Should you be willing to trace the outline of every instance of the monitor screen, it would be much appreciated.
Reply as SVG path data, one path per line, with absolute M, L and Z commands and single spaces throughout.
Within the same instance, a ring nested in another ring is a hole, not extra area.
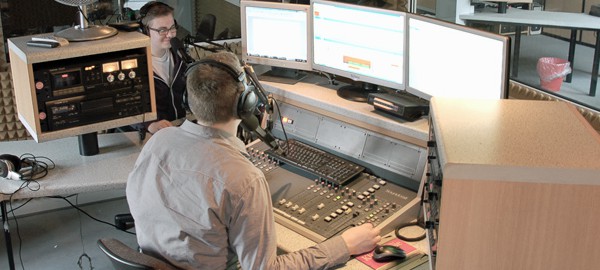
M 303 76 L 296 71 L 301 70 L 312 70 L 310 49 L 313 45 L 309 39 L 310 11 L 310 6 L 306 5 L 273 2 L 255 1 L 240 1 L 242 32 L 242 59 L 248 63 L 264 65 L 273 67 L 269 75 L 277 77 L 287 77 L 299 79 Z
M 498 35 L 416 14 L 409 14 L 408 19 L 407 72 L 407 92 L 428 100 L 433 96 L 482 99 L 501 99 L 507 97 L 508 74 L 510 50 L 510 39 L 505 36 Z
M 366 101 L 366 96 L 369 92 L 377 90 L 378 86 L 383 86 L 398 90 L 404 90 L 405 86 L 404 77 L 405 72 L 404 68 L 405 64 L 404 54 L 405 50 L 405 21 L 406 13 L 402 12 L 336 2 L 316 0 L 312 2 L 313 37 L 313 69 L 333 74 L 351 79 L 362 84 L 360 88 L 345 88 L 338 90 L 338 96 L 357 101 Z

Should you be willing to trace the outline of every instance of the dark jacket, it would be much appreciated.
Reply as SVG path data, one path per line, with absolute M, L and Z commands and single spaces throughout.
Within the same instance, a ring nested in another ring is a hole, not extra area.
M 171 47 L 171 51 L 174 61 L 174 79 L 171 85 L 169 85 L 161 78 L 158 75 L 154 74 L 154 81 L 156 101 L 157 111 L 157 120 L 165 120 L 172 121 L 186 116 L 186 110 L 183 103 L 186 92 L 186 80 L 185 73 L 187 65 L 177 53 Z

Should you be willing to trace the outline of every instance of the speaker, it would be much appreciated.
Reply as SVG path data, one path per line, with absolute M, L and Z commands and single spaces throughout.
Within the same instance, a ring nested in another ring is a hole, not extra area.
M 21 180 L 21 176 L 18 172 L 22 168 L 22 163 L 20 158 L 16 156 L 7 154 L 2 154 L 4 155 L 0 155 L 0 177 L 5 178 L 11 180 Z
M 254 86 L 245 84 L 244 83 L 245 89 L 238 94 L 236 98 L 235 107 L 233 108 L 234 114 L 243 119 L 252 114 L 256 108 L 258 103 L 258 99 L 256 95 L 254 90 Z M 246 76 L 245 71 L 238 71 L 233 67 L 225 63 L 212 59 L 202 59 L 193 63 L 188 66 L 185 72 L 186 76 L 199 65 L 207 65 L 218 68 L 230 74 L 233 79 L 238 83 L 243 83 Z

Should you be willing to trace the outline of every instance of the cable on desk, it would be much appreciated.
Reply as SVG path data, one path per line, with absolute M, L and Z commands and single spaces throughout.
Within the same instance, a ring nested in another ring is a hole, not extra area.
M 55 168 L 55 163 L 49 158 L 41 156 L 36 157 L 34 154 L 26 153 L 19 156 L 22 168 L 19 172 L 21 175 L 22 182 L 18 189 L 11 193 L 1 193 L 4 195 L 9 195 L 8 203 L 10 209 L 7 213 L 11 213 L 14 221 L 18 239 L 19 239 L 19 248 L 18 250 L 19 260 L 21 264 L 21 268 L 24 270 L 24 266 L 22 258 L 22 240 L 17 218 L 14 211 L 31 201 L 30 199 L 16 208 L 12 207 L 12 196 L 24 188 L 28 188 L 32 191 L 36 191 L 40 189 L 40 184 L 36 181 L 44 177 L 48 174 L 48 171 Z M 30 186 L 35 183 L 34 187 Z

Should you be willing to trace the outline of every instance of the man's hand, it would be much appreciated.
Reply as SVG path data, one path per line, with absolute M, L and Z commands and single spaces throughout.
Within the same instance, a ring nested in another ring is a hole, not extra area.
M 343 232 L 341 236 L 345 242 L 351 255 L 356 255 L 364 253 L 373 250 L 378 242 L 381 241 L 380 230 L 375 228 L 371 223 L 366 223 L 356 227 L 351 228 Z
M 160 130 L 160 129 L 168 127 L 173 126 L 170 121 L 165 120 L 161 120 L 151 123 L 148 127 L 148 132 L 152 134 L 153 134 Z

